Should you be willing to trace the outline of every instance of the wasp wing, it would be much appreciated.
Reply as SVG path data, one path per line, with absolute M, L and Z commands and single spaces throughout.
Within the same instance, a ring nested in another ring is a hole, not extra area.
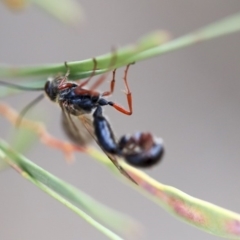
M 89 115 L 80 115 L 78 117 L 85 127 L 89 133 L 96 142 L 98 145 L 107 156 L 120 172 L 122 174 L 134 183 L 137 184 L 135 180 L 126 172 L 118 162 L 115 156 L 106 152 L 101 146 L 98 141 L 95 135 L 93 126 L 92 121 L 89 121 L 89 117 L 86 117 Z
M 90 135 L 88 131 L 83 124 L 83 122 L 81 121 L 79 121 L 78 117 L 69 114 L 69 113 L 64 106 L 61 106 L 62 110 L 62 117 L 61 122 L 63 129 L 65 133 L 69 138 L 71 140 L 76 144 L 81 146 L 85 146 L 89 144 L 93 140 L 91 135 Z M 89 122 L 89 125 L 92 121 L 91 116 L 89 115 L 86 116 L 86 121 Z
M 103 150 L 95 136 L 92 119 L 92 116 L 89 114 L 84 114 L 77 117 L 70 114 L 64 106 L 65 105 L 59 104 L 62 109 L 62 124 L 64 131 L 69 138 L 75 143 L 81 146 L 85 146 L 91 142 L 94 139 L 99 146 L 112 162 L 120 172 L 122 174 L 136 184 L 137 184 L 131 177 L 119 164 L 115 156 L 112 155 Z

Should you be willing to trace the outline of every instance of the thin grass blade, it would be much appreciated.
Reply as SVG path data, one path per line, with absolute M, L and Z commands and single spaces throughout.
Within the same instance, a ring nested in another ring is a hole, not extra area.
M 82 22 L 84 16 L 82 7 L 78 1 L 70 0 L 60 0 L 62 1 L 56 0 L 31 0 L 32 3 L 34 3 L 48 13 L 57 19 L 66 24 L 73 25 L 77 25 L 81 22 Z
M 2 0 L 2 1 L 6 6 L 12 10 L 18 11 L 26 9 L 26 8 L 29 4 L 33 3 L 37 6 L 42 9 L 53 17 L 62 22 L 65 24 L 72 25 L 77 25 L 81 22 L 83 21 L 84 14 L 81 5 L 77 1 L 71 0 L 60 0 L 62 1 L 54 0 Z
M 91 197 L 72 186 L 54 176 L 30 161 L 23 156 L 15 152 L 10 148 L 6 142 L 0 140 L 0 150 L 22 171 L 26 174 L 36 183 L 42 184 L 41 189 L 44 184 L 44 189 L 51 193 L 50 195 L 54 195 L 58 201 L 61 197 L 61 202 L 68 202 L 69 200 L 68 206 L 70 203 L 74 204 L 74 207 L 70 206 L 72 210 L 76 208 L 80 211 L 90 215 L 90 216 L 99 220 L 106 225 L 118 232 L 127 236 L 132 235 L 136 235 L 140 228 L 138 224 L 134 220 L 127 216 L 123 214 L 117 212 L 111 209 L 96 201 Z M 94 222 L 93 226 L 96 227 Z
M 173 187 L 162 184 L 141 171 L 128 165 L 124 161 L 120 164 L 138 184 L 138 186 L 129 182 L 130 185 L 135 189 L 139 191 L 153 201 L 158 204 L 171 214 L 185 222 L 198 228 L 199 229 L 217 236 L 230 239 L 240 239 L 240 233 L 239 229 L 240 223 L 240 215 L 238 214 L 203 200 L 195 198 Z M 90 155 L 109 168 L 113 173 L 119 177 L 120 175 L 113 166 L 113 165 L 105 155 L 95 149 L 89 148 L 88 153 Z
M 41 75 L 46 76 L 62 73 L 66 74 L 66 68 L 63 62 L 59 64 L 50 64 L 34 66 L 25 66 L 19 67 L 6 65 L 0 65 L 0 77 L 24 77 L 37 76 Z M 129 58 L 148 49 L 158 46 L 169 39 L 168 33 L 164 31 L 157 31 L 146 36 L 140 39 L 137 43 L 129 45 L 117 50 L 116 54 L 117 56 L 115 63 L 118 64 L 125 61 Z M 70 69 L 70 78 L 76 78 L 80 79 L 85 78 L 92 74 L 93 64 L 93 58 L 82 61 L 68 62 L 68 66 Z M 112 58 L 112 52 L 96 57 L 98 70 L 94 74 L 100 74 L 108 70 L 110 62 Z
M 156 33 L 148 35 L 143 39 L 134 44 L 121 48 L 117 50 L 117 58 L 114 66 L 111 67 L 117 68 L 128 64 L 134 62 L 140 61 L 177 50 L 202 42 L 240 31 L 240 13 L 238 13 L 217 22 L 204 27 L 198 30 L 176 39 L 168 42 L 166 42 L 167 38 L 166 32 Z M 59 64 L 18 67 L 14 67 L 6 65 L 0 65 L 0 77 L 23 77 L 54 74 L 61 72 L 65 74 L 66 70 L 64 64 Z M 87 60 L 72 62 L 67 62 L 71 73 L 70 78 L 84 78 L 88 76 L 92 73 L 93 65 L 92 59 L 87 59 Z M 95 74 L 100 74 L 107 71 L 112 57 L 112 52 L 96 57 L 98 64 L 98 69 Z

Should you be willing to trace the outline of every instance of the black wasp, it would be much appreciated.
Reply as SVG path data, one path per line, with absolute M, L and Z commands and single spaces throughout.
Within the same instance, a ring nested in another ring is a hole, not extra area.
M 85 87 L 94 75 L 97 68 L 97 63 L 95 59 L 93 59 L 94 67 L 92 74 L 88 79 L 78 84 L 75 82 L 69 81 L 68 77 L 70 72 L 66 62 L 65 64 L 67 71 L 66 75 L 61 75 L 47 81 L 43 89 L 30 88 L 4 82 L 0 82 L 0 84 L 6 85 L 23 90 L 44 90 L 48 98 L 52 101 L 59 104 L 63 113 L 63 127 L 68 136 L 75 142 L 82 145 L 88 143 L 90 139 L 85 135 L 83 128 L 79 128 L 74 116 L 81 120 L 83 124 L 89 133 L 88 135 L 94 138 L 102 149 L 119 170 L 126 176 L 132 180 L 131 178 L 118 163 L 115 156 L 123 157 L 128 164 L 138 167 L 150 167 L 160 161 L 163 155 L 164 151 L 162 140 L 154 137 L 151 133 L 145 132 L 138 132 L 132 135 L 124 135 L 117 141 L 108 120 L 103 116 L 102 107 L 108 105 L 114 108 L 121 113 L 128 115 L 132 115 L 132 97 L 127 80 L 127 75 L 130 64 L 126 67 L 123 80 L 126 88 L 126 95 L 129 109 L 126 109 L 111 101 L 106 100 L 106 97 L 110 95 L 114 92 L 115 82 L 115 77 L 116 69 L 114 70 L 110 86 L 110 90 L 101 93 L 95 90 L 105 81 L 107 75 L 103 74 L 89 89 L 85 88 Z M 43 98 L 43 94 L 27 106 L 22 112 L 22 116 L 31 106 Z M 92 112 L 92 121 L 90 118 Z

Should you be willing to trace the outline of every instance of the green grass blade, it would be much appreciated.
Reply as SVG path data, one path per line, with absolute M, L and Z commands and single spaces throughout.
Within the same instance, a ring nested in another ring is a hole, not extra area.
M 25 128 L 20 128 L 12 127 L 12 128 L 9 134 L 9 138 L 11 142 L 11 146 L 17 151 L 23 153 L 30 149 L 35 143 L 37 139 L 37 137 L 36 133 Z M 3 170 L 7 169 L 9 166 L 4 160 L 0 159 L 0 171 Z M 0 95 L 1 93 L 1 92 L 2 88 L 0 91 Z
M 128 61 L 139 61 L 147 59 L 156 56 L 174 51 L 180 49 L 196 44 L 209 40 L 226 35 L 240 31 L 240 13 L 239 13 L 229 17 L 228 17 L 215 23 L 209 25 L 191 33 L 184 36 L 178 38 L 172 41 L 166 43 L 162 45 L 151 49 L 138 54 L 138 55 L 132 57 L 132 58 L 128 59 Z
M 33 3 L 58 20 L 64 23 L 64 24 L 75 25 L 79 24 L 83 19 L 83 11 L 81 6 L 77 1 L 71 0 L 60 0 L 62 1 L 54 0 L 7 0 L 3 1 L 3 3 L 12 10 L 19 10 L 17 11 L 23 10 L 31 3 Z
M 104 205 L 99 203 L 90 197 L 74 187 L 68 184 L 54 176 L 30 161 L 23 156 L 12 151 L 8 145 L 2 139 L 0 142 L 0 149 L 3 154 L 14 163 L 17 167 L 21 169 L 27 177 L 29 181 L 30 180 L 43 190 L 58 200 L 66 205 L 78 214 L 84 215 L 84 219 L 88 222 L 90 217 L 85 218 L 87 214 L 95 218 L 96 218 L 116 231 L 120 232 L 123 234 L 128 235 L 134 228 L 134 230 L 138 227 L 136 222 L 124 215 L 112 210 Z M 110 239 L 120 239 L 113 233 L 108 229 L 104 227 L 91 218 L 93 222 L 92 225 L 102 232 L 108 236 L 110 231 L 114 237 Z M 78 209 L 81 208 L 82 210 Z M 86 213 L 82 212 L 85 211 Z
M 50 64 L 34 66 L 26 66 L 20 67 L 4 65 L 0 65 L 0 77 L 22 77 L 37 76 L 41 75 L 46 76 L 53 75 L 59 73 L 66 73 L 66 68 L 63 62 L 59 64 Z M 152 48 L 158 46 L 164 42 L 168 39 L 168 34 L 162 30 L 162 32 L 158 31 L 150 34 L 146 37 L 142 38 L 135 44 L 129 45 L 120 49 L 116 50 L 116 65 L 135 55 L 141 52 Z M 68 62 L 68 66 L 70 67 L 71 78 L 83 78 L 87 77 L 92 73 L 93 65 L 93 59 L 86 59 L 88 60 L 73 62 Z M 97 57 L 97 66 L 99 70 L 96 71 L 96 75 L 102 73 L 108 70 L 111 60 L 113 56 L 113 52 Z
M 9 135 L 9 138 L 10 140 L 12 148 L 19 152 L 23 153 L 30 149 L 36 142 L 38 139 L 35 133 L 34 133 L 28 129 L 22 129 L 24 128 L 17 129 L 13 128 Z
M 134 180 L 139 185 L 136 185 L 131 182 L 135 189 L 139 190 L 155 202 L 159 204 L 170 213 L 184 221 L 206 232 L 222 237 L 233 239 L 240 239 L 240 232 L 238 227 L 240 223 L 240 215 L 202 200 L 192 197 L 173 187 L 161 184 L 142 172 L 128 165 L 124 162 L 119 162 L 122 166 Z M 0 142 L 0 148 L 7 154 L 11 154 L 11 159 L 15 159 L 15 163 L 37 180 L 53 189 L 59 194 L 63 196 L 67 199 L 71 199 L 74 204 L 74 198 L 78 199 L 76 193 L 70 186 L 64 185 L 64 182 L 51 175 L 28 160 L 19 154 L 15 154 L 2 142 Z M 83 151 L 94 158 L 114 172 L 115 175 L 122 176 L 117 169 L 107 157 L 106 155 L 93 148 L 88 147 Z M 79 205 L 87 211 L 92 210 L 92 204 L 89 208 L 83 205 L 80 198 Z M 11 110 L 8 114 L 10 118 L 14 118 L 9 115 L 11 115 Z M 34 124 L 29 121 L 28 125 Z M 71 193 L 75 194 L 73 199 Z M 35 126 L 35 132 L 37 129 L 35 124 Z M 64 188 L 64 192 L 60 191 Z
M 76 1 L 68 0 L 60 0 L 62 1 L 56 0 L 31 0 L 31 1 L 54 17 L 59 20 L 66 24 L 75 25 L 79 24 L 83 19 L 83 11 L 80 4 Z
M 99 223 L 83 211 L 75 206 L 65 199 L 58 194 L 47 187 L 43 184 L 40 183 L 33 178 L 31 178 L 28 174 L 24 173 L 23 176 L 30 181 L 40 188 L 42 190 L 48 194 L 73 211 L 90 224 L 94 227 L 101 232 L 110 239 L 115 240 L 123 240 L 122 238 L 114 233 L 110 230 L 105 227 Z
M 240 215 L 233 212 L 210 203 L 193 197 L 173 187 L 162 184 L 137 169 L 130 166 L 124 162 L 120 162 L 122 166 L 128 173 L 138 184 L 138 186 L 132 183 L 131 184 L 134 188 L 162 207 L 171 214 L 185 222 L 196 227 L 201 230 L 224 238 L 233 239 L 240 239 L 240 233 L 239 229 L 240 221 Z M 120 176 L 113 165 L 105 155 L 94 149 L 89 149 L 88 154 L 103 164 L 116 174 Z
M 117 50 L 117 59 L 113 68 L 123 66 L 129 63 L 143 60 L 167 53 L 218 37 L 236 32 L 240 30 L 240 13 L 239 13 L 209 25 L 191 33 L 166 43 L 167 36 L 165 32 L 155 33 L 149 35 L 134 44 L 121 48 Z M 60 72 L 65 73 L 66 71 L 64 64 L 60 62 L 60 64 L 43 65 L 35 66 L 15 67 L 4 65 L 0 65 L 0 77 L 24 77 L 31 76 L 55 74 Z M 92 73 L 93 65 L 92 59 L 87 59 L 87 60 L 72 62 L 68 62 L 71 74 L 70 78 L 84 78 L 88 76 Z M 109 70 L 109 63 L 114 53 L 110 52 L 111 53 L 96 57 L 98 64 L 98 69 L 95 74 L 100 74 L 108 70 Z

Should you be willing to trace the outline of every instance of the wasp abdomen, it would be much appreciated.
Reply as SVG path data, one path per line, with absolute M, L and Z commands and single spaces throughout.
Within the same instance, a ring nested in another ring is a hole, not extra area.
M 106 119 L 102 114 L 102 108 L 99 106 L 98 106 L 95 111 L 93 115 L 94 119 L 93 123 L 95 132 L 95 134 L 101 147 L 107 152 L 113 154 L 119 154 L 119 151 L 118 146 L 115 140 L 114 135 L 110 126 L 110 125 Z

